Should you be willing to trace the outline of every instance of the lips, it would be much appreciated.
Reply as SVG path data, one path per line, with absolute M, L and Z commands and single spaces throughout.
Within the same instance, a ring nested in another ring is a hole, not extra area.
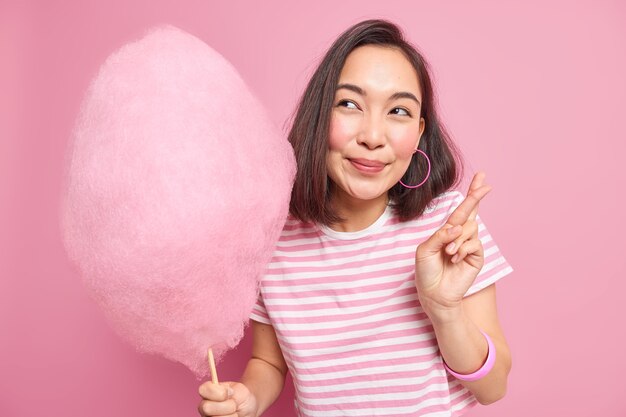
M 387 164 L 379 161 L 357 158 L 353 159 L 349 159 L 352 165 L 358 170 L 365 173 L 374 173 L 382 171 Z

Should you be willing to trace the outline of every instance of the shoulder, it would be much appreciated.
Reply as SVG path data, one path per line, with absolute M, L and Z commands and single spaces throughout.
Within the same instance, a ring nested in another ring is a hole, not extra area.
M 281 238 L 284 236 L 292 236 L 295 234 L 306 232 L 310 232 L 316 230 L 317 226 L 315 223 L 303 221 L 295 217 L 290 213 L 289 213 L 281 231 Z
M 295 217 L 291 214 L 289 214 L 284 223 L 276 244 L 276 250 L 286 245 L 292 246 L 301 242 L 318 236 L 319 232 L 319 228 L 315 223 L 303 221 Z
M 454 209 L 460 205 L 464 198 L 464 195 L 460 191 L 456 190 L 450 190 L 440 194 L 431 201 L 428 206 L 425 212 L 438 211 L 445 211 L 451 213 Z

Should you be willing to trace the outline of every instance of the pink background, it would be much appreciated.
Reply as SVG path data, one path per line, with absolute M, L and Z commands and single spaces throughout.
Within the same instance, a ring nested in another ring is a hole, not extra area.
M 80 1 L 2 2 L 0 8 L 0 394 L 0 416 L 54 415 L 65 416 L 197 415 L 198 383 L 185 367 L 156 357 L 137 354 L 114 335 L 66 262 L 56 225 L 62 157 L 82 95 L 94 73 L 110 53 L 158 23 L 172 23 L 204 40 L 230 60 L 269 109 L 276 123 L 283 125 L 317 61 L 338 34 L 361 19 L 380 17 L 398 22 L 431 61 L 444 119 L 467 158 L 467 179 L 477 169 L 485 170 L 493 191 L 481 205 L 481 216 L 515 271 L 498 284 L 500 314 L 514 358 L 507 398 L 491 406 L 475 408 L 469 416 L 626 415 L 623 380 L 626 369 L 624 318 L 625 273 L 623 195 L 625 185 L 623 169 L 626 138 L 623 127 L 626 95 L 626 7 L 622 1 L 373 1 L 301 2 L 117 1 Z M 251 348 L 247 339 L 219 366 L 222 379 L 238 378 Z M 292 391 L 289 387 L 267 416 L 290 416 Z

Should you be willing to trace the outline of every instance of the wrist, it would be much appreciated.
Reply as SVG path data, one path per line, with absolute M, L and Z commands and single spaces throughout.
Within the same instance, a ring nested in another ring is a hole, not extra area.
M 246 408 L 250 411 L 248 415 L 252 417 L 259 417 L 265 410 L 268 406 L 262 409 L 261 408 L 257 397 L 254 392 L 250 389 L 249 394 L 247 401 L 248 403 Z
M 461 322 L 465 319 L 465 315 L 461 301 L 457 304 L 445 306 L 428 300 L 424 300 L 420 299 L 420 303 L 425 313 L 426 313 L 433 325 L 438 326 Z
M 480 330 L 487 342 L 488 348 L 487 353 L 487 357 L 485 361 L 481 367 L 477 370 L 471 373 L 467 374 L 458 373 L 452 370 L 445 362 L 443 363 L 446 370 L 452 375 L 458 379 L 465 381 L 472 382 L 481 379 L 490 373 L 495 364 L 496 360 L 496 351 L 495 346 L 492 341 L 488 334 L 481 330 Z

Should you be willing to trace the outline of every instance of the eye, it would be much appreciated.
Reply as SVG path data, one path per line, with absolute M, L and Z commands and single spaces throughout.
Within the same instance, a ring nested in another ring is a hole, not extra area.
M 358 107 L 354 102 L 347 100 L 341 100 L 340 102 L 339 100 L 338 106 L 347 107 L 345 108 L 354 109 L 358 109 Z M 348 107 L 348 105 L 351 105 L 355 107 Z
M 397 107 L 391 110 L 392 113 L 398 115 L 405 115 L 411 117 L 411 115 L 409 111 L 403 108 Z M 398 110 L 402 112 L 404 112 L 404 114 L 400 113 L 395 113 L 396 110 Z

